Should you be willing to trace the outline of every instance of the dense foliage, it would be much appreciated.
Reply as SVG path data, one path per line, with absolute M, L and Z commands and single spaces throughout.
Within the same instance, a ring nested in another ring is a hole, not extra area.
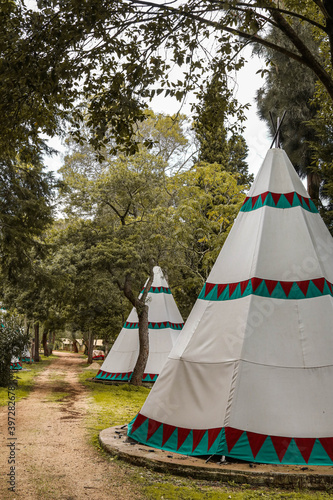
M 11 378 L 10 366 L 12 358 L 14 357 L 18 358 L 23 351 L 25 346 L 27 345 L 28 339 L 26 334 L 20 326 L 16 318 L 3 313 L 1 316 L 0 339 L 0 387 L 5 387 L 9 385 Z

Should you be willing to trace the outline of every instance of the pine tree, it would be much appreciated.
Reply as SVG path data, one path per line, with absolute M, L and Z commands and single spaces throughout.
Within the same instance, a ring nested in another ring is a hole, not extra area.
M 211 164 L 216 163 L 221 164 L 221 169 L 233 174 L 237 174 L 239 185 L 249 184 L 253 180 L 252 176 L 248 173 L 248 167 L 246 161 L 248 150 L 245 140 L 237 130 L 233 127 L 228 127 L 227 123 L 228 117 L 232 114 L 238 115 L 238 118 L 242 116 L 240 109 L 232 97 L 231 93 L 227 88 L 225 79 L 216 73 L 210 82 L 207 86 L 196 109 L 196 119 L 194 125 L 194 129 L 199 145 L 198 161 Z

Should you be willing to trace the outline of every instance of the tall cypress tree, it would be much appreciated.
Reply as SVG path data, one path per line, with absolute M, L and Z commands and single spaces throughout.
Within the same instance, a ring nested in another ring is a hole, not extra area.
M 221 165 L 221 169 L 233 174 L 237 175 L 239 185 L 249 184 L 254 178 L 248 172 L 248 167 L 246 160 L 248 149 L 244 138 L 235 129 L 235 127 L 228 127 L 227 122 L 229 116 L 236 114 L 238 118 L 242 117 L 242 111 L 233 98 L 231 93 L 227 87 L 225 77 L 215 74 L 207 86 L 196 109 L 196 119 L 194 125 L 195 134 L 199 144 L 198 162 L 217 163 Z

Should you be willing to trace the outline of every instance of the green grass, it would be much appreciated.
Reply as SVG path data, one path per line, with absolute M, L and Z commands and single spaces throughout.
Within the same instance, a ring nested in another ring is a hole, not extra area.
M 327 493 L 291 492 L 281 492 L 265 490 L 254 490 L 249 487 L 241 488 L 231 488 L 227 486 L 214 487 L 206 486 L 199 484 L 191 486 L 179 486 L 164 483 L 164 484 L 144 486 L 143 490 L 146 500 L 225 500 L 229 499 L 238 500 L 257 500 L 261 499 L 274 500 L 289 500 L 293 499 L 304 500 L 327 500 L 333 498 Z
M 28 371 L 21 370 L 13 372 L 13 378 L 17 380 L 18 383 L 17 388 L 15 391 L 15 401 L 18 401 L 23 398 L 27 397 L 34 386 L 34 382 L 37 375 L 51 363 L 52 359 L 57 357 L 52 355 L 48 357 L 41 355 L 41 361 L 38 363 L 27 364 L 29 363 L 23 363 L 23 368 L 27 368 Z M 0 387 L 0 406 L 6 406 L 8 402 L 8 389 Z
M 141 408 L 147 397 L 150 389 L 143 387 L 136 387 L 128 384 L 118 385 L 108 385 L 89 381 L 87 379 L 92 378 L 96 375 L 97 371 L 84 370 L 79 376 L 80 381 L 90 390 L 92 401 L 90 408 L 88 420 L 88 427 L 93 441 L 97 446 L 99 432 L 103 429 L 117 425 L 121 425 L 129 423 L 135 416 Z

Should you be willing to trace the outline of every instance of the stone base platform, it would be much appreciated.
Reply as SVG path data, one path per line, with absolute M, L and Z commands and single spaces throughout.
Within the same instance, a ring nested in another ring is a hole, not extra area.
M 110 454 L 137 466 L 143 466 L 158 472 L 163 472 L 203 480 L 219 481 L 223 483 L 232 482 L 240 485 L 245 484 L 260 487 L 272 487 L 297 490 L 302 489 L 333 491 L 333 466 L 314 466 L 258 464 L 242 462 L 220 462 L 221 457 L 213 456 L 207 461 L 207 457 L 201 458 L 182 455 L 157 449 L 138 443 L 127 436 L 127 426 L 110 427 L 100 432 L 99 439 L 102 448 Z

